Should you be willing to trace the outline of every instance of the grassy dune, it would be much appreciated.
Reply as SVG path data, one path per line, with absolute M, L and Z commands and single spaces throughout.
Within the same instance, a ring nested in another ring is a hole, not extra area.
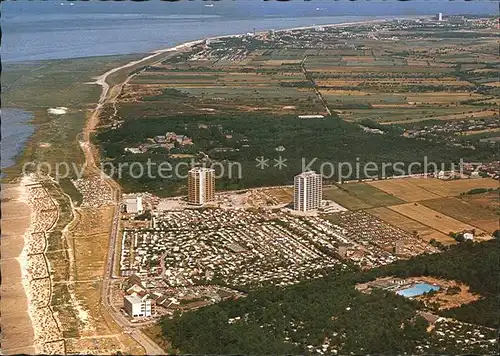
M 83 156 L 77 142 L 77 136 L 82 130 L 90 110 L 95 106 L 101 92 L 101 87 L 92 83 L 95 77 L 118 65 L 140 57 L 140 55 L 129 55 L 127 56 L 111 56 L 8 64 L 3 65 L 2 80 L 2 107 L 7 108 L 16 108 L 32 112 L 34 117 L 32 122 L 36 127 L 36 131 L 29 140 L 24 151 L 17 158 L 15 166 L 7 168 L 3 172 L 7 181 L 15 177 L 20 173 L 22 165 L 27 162 L 47 162 L 53 167 L 59 162 L 75 163 L 79 167 L 83 162 Z M 55 107 L 68 107 L 67 113 L 63 115 L 51 115 L 46 110 Z

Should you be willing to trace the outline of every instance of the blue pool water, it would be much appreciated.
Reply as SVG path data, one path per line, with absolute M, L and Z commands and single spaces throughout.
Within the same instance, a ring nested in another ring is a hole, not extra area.
M 397 294 L 405 297 L 409 298 L 422 295 L 423 294 L 432 291 L 436 291 L 440 289 L 440 287 L 425 283 L 420 283 L 408 288 L 404 289 L 397 292 Z

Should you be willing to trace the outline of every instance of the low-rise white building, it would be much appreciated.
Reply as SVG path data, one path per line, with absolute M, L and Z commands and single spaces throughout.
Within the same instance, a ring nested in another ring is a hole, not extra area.
M 147 317 L 152 315 L 152 301 L 148 295 L 141 296 L 135 293 L 124 296 L 123 303 L 124 301 L 124 308 L 128 315 L 133 318 L 138 317 Z
M 324 118 L 324 115 L 319 115 L 320 114 L 316 115 L 299 115 L 298 118 L 303 119 L 320 119 Z
M 142 214 L 143 210 L 142 197 L 137 195 L 137 196 L 133 195 L 132 196 L 128 196 L 124 198 L 125 207 L 127 213 Z
M 474 235 L 472 233 L 468 232 L 464 233 L 463 236 L 464 240 L 472 240 L 474 239 Z

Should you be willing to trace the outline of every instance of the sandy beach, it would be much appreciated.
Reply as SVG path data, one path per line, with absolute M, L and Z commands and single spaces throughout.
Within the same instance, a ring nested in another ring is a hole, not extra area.
M 2 277 L 0 310 L 2 331 L 1 340 L 1 354 L 37 354 L 42 353 L 65 354 L 64 339 L 59 327 L 57 317 L 50 307 L 52 289 L 49 262 L 45 255 L 46 245 L 46 233 L 50 231 L 57 220 L 57 205 L 35 177 L 24 176 L 13 183 L 2 185 L 1 250 L 2 254 L 1 265 Z M 202 41 L 197 40 L 150 53 L 143 58 L 112 69 L 97 78 L 95 83 L 102 87 L 101 95 L 94 113 L 98 113 L 107 97 L 110 87 L 106 80 L 109 75 L 147 60 L 165 52 L 184 50 Z
M 25 353 L 31 354 L 35 352 L 33 345 L 34 341 L 34 331 L 28 309 L 29 302 L 23 284 L 21 265 L 21 256 L 25 243 L 25 235 L 29 229 L 31 217 L 31 208 L 24 199 L 24 188 L 22 183 L 2 185 L 1 202 L 2 206 L 1 233 L 1 252 L 2 256 L 1 263 L 2 282 L 0 291 L 2 296 L 0 304 L 2 333 L 2 354 Z
M 51 198 L 45 188 L 32 177 L 25 176 L 16 183 L 2 185 L 2 257 L 1 264 L 3 281 L 1 289 L 2 297 L 1 303 L 2 343 L 2 354 L 24 354 L 46 353 L 53 349 L 58 353 L 64 352 L 64 348 L 60 348 L 62 337 L 57 320 L 50 307 L 51 295 L 51 284 L 49 263 L 45 254 L 47 245 L 46 237 L 58 218 L 57 206 Z

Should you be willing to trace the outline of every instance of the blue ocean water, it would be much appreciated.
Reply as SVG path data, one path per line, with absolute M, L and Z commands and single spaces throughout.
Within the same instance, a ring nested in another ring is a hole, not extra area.
M 1 141 L 0 145 L 1 149 L 1 155 L 0 168 L 2 169 L 11 166 L 14 162 L 14 158 L 20 151 L 22 149 L 25 142 L 34 131 L 34 126 L 27 124 L 33 117 L 31 113 L 18 109 L 6 109 L 2 108 L 0 113 L 2 122 L 1 129 Z
M 1 49 L 3 62 L 133 53 L 139 53 L 167 47 L 188 41 L 216 35 L 232 34 L 265 29 L 280 29 L 308 25 L 346 22 L 366 19 L 368 17 L 394 17 L 436 14 L 441 11 L 445 14 L 468 13 L 497 13 L 498 9 L 494 1 L 480 0 L 470 2 L 433 0 L 393 1 L 373 0 L 369 1 L 295 0 L 286 2 L 276 1 L 249 0 L 193 1 L 183 0 L 175 2 L 152 0 L 139 2 L 129 1 L 74 1 L 58 0 L 36 1 L 19 0 L 2 2 L 2 44 Z
M 398 291 L 397 294 L 405 297 L 410 298 L 417 296 L 419 296 L 425 293 L 427 293 L 431 291 L 436 291 L 440 289 L 440 287 L 425 283 L 418 283 L 411 287 Z
M 359 21 L 376 18 L 387 18 L 435 14 L 439 12 L 446 14 L 473 13 L 497 13 L 495 1 L 481 0 L 471 2 L 434 0 L 392 1 L 374 0 L 370 1 L 294 0 L 286 2 L 253 0 L 190 1 L 184 0 L 173 2 L 154 0 L 138 2 L 130 1 L 77 1 L 57 0 L 35 1 L 1 1 L 2 44 L 0 50 L 3 63 L 119 54 L 142 53 L 176 45 L 186 41 L 221 35 L 226 35 L 263 30 Z M 6 167 L 22 147 L 23 137 L 29 136 L 33 130 L 27 125 L 20 126 L 2 118 L 2 132 L 6 138 L 17 135 L 18 141 L 2 144 L 2 167 Z M 23 119 L 26 115 L 16 112 L 19 116 L 17 120 Z

